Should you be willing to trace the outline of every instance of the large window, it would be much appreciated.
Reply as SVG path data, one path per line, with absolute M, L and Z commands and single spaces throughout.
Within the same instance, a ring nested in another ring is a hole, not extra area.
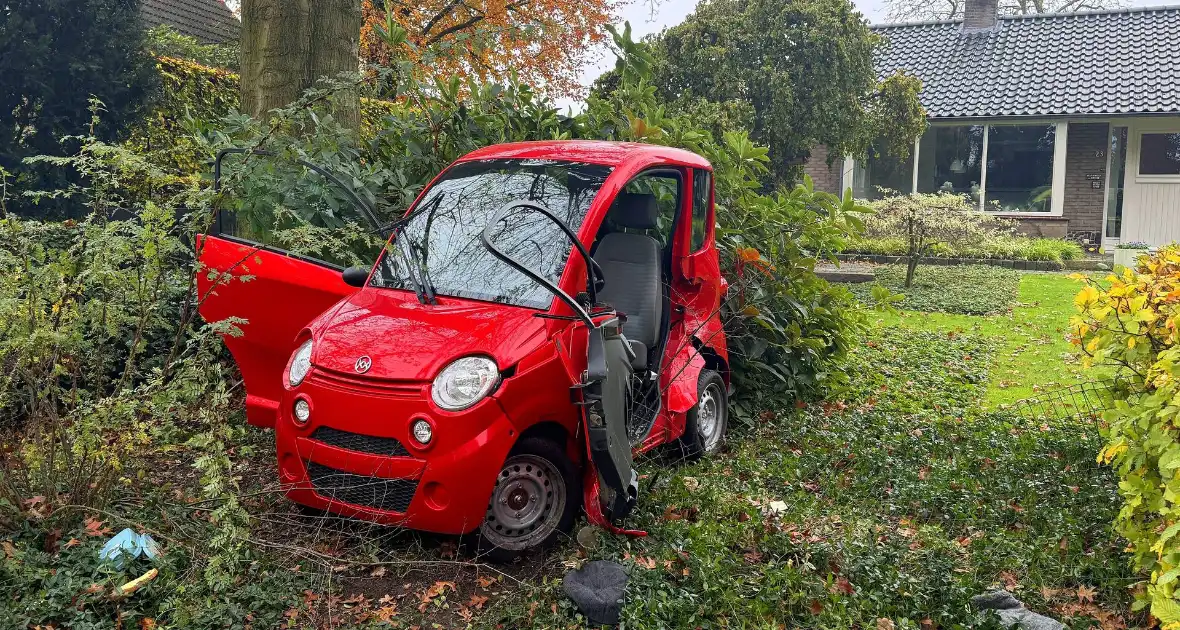
M 1008 212 L 1050 212 L 1053 177 L 1053 167 L 1056 126 L 1052 125 L 1017 126 L 1013 125 L 989 125 L 988 130 L 987 167 L 985 208 Z
M 969 195 L 978 203 L 982 182 L 982 166 L 984 158 L 984 126 L 980 125 L 963 126 L 930 126 L 919 143 L 918 170 L 918 192 L 950 192 Z
M 946 192 L 968 196 L 983 210 L 1007 213 L 1062 213 L 1061 199 L 1054 199 L 1053 189 L 1063 184 L 1067 123 L 1033 124 L 932 124 L 916 144 L 916 154 L 902 163 L 877 156 L 855 160 L 845 166 L 845 177 L 851 177 L 850 186 L 855 197 L 871 199 L 879 197 L 878 186 L 904 193 L 915 192 L 927 193 Z M 1176 159 L 1169 174 L 1180 175 L 1180 134 L 1176 134 L 1171 155 Z
M 877 199 L 883 196 L 881 189 L 902 192 L 912 190 L 912 184 L 914 156 L 912 149 L 904 162 L 870 149 L 870 155 L 867 160 L 856 160 L 854 168 L 852 186 L 854 198 Z
M 1145 133 L 1141 135 L 1139 169 L 1139 175 L 1152 175 L 1175 176 L 1180 175 L 1180 133 Z

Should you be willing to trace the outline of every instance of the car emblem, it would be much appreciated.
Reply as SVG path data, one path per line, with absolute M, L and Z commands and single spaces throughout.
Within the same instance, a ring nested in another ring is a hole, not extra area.
M 356 360 L 354 367 L 356 372 L 362 374 L 368 372 L 372 365 L 372 360 L 368 355 L 362 356 Z

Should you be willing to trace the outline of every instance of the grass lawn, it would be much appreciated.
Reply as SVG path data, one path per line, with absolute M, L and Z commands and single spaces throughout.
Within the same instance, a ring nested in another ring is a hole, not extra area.
M 966 303 L 976 300 L 992 306 L 996 301 L 995 287 L 1001 282 L 1011 281 L 1014 289 L 1006 304 L 995 313 L 987 316 L 978 316 L 961 312 L 921 312 L 941 309 L 925 308 L 875 316 L 875 326 L 919 330 L 976 334 L 994 340 L 996 347 L 984 401 L 989 407 L 994 408 L 1037 396 L 1046 390 L 1111 377 L 1111 372 L 1101 369 L 1084 370 L 1066 336 L 1069 317 L 1075 313 L 1073 298 L 1080 288 L 1080 283 L 1060 273 L 1015 272 L 1011 270 L 982 267 L 923 267 L 918 270 L 917 279 L 921 288 L 940 285 L 959 302 Z M 898 267 L 885 270 L 885 278 L 891 278 L 898 274 Z M 893 291 L 904 291 L 898 283 L 886 283 Z M 989 268 L 998 280 L 983 280 Z M 898 307 L 905 309 L 911 305 L 909 295 Z M 968 306 L 967 312 L 979 310 Z

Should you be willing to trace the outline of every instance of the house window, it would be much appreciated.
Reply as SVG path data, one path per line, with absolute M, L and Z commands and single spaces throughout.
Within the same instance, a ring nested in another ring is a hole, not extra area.
M 1139 166 L 1139 175 L 1151 175 L 1174 176 L 1180 175 L 1180 133 L 1145 133 L 1141 135 Z
M 1065 182 L 1065 152 L 1068 123 L 1060 122 L 1048 124 L 931 125 L 916 143 L 915 153 L 895 171 L 879 171 L 877 164 L 890 162 L 878 155 L 865 160 L 846 159 L 845 182 L 850 176 L 854 197 L 873 199 L 880 196 L 875 187 L 881 185 L 902 193 L 916 192 L 929 193 L 946 192 L 969 196 L 980 209 L 1005 213 L 1041 213 L 1061 215 L 1063 202 L 1052 194 L 1053 190 L 1063 190 Z M 904 182 L 907 167 L 912 178 L 910 183 Z M 1180 166 L 1180 149 L 1176 162 Z
M 864 160 L 856 160 L 854 165 L 852 186 L 854 198 L 877 199 L 884 195 L 879 190 L 884 189 L 899 192 L 908 192 L 912 187 L 914 156 L 912 149 L 905 160 L 899 160 L 889 155 L 870 149 L 868 158 Z
M 988 134 L 985 209 L 1009 212 L 1051 212 L 1051 202 L 1056 125 L 988 125 Z
M 919 141 L 917 171 L 917 190 L 924 193 L 941 192 L 950 192 L 969 195 L 978 203 L 982 182 L 982 167 L 984 159 L 984 125 L 966 125 L 962 126 L 931 126 Z

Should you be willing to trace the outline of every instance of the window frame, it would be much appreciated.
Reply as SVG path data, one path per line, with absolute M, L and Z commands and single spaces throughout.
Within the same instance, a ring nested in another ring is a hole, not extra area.
M 1155 128 L 1150 125 L 1133 130 L 1136 160 L 1135 177 L 1135 183 L 1156 184 L 1171 184 L 1180 183 L 1180 174 L 1142 174 L 1143 156 L 1143 136 L 1150 135 L 1180 134 L 1180 130 L 1174 127 L 1162 128 Z
M 687 254 L 693 254 L 705 250 L 712 240 L 716 222 L 715 218 L 714 195 L 714 177 L 713 172 L 707 169 L 693 168 L 691 172 L 692 183 L 691 206 L 689 216 L 688 241 Z M 706 178 L 707 188 L 705 198 L 704 232 L 702 241 L 699 246 L 694 241 L 695 234 L 693 229 L 695 217 L 696 203 L 696 185 L 698 175 L 702 175 Z
M 978 210 L 996 216 L 1025 217 L 1058 217 L 1063 216 L 1069 120 L 1023 119 L 984 121 L 972 119 L 950 121 L 935 121 L 930 123 L 929 127 L 945 127 L 983 125 L 983 133 L 982 160 L 980 178 L 980 199 Z M 986 210 L 987 198 L 987 178 L 990 130 L 992 126 L 1046 126 L 1055 125 L 1050 212 L 994 211 Z M 910 193 L 915 192 L 918 184 L 921 136 L 914 139 L 913 154 L 913 170 Z M 850 156 L 846 156 L 842 176 L 842 182 L 851 182 L 857 160 Z M 1165 180 L 1151 180 L 1154 181 L 1172 181 L 1180 183 L 1180 175 L 1176 176 L 1146 176 L 1169 178 Z

